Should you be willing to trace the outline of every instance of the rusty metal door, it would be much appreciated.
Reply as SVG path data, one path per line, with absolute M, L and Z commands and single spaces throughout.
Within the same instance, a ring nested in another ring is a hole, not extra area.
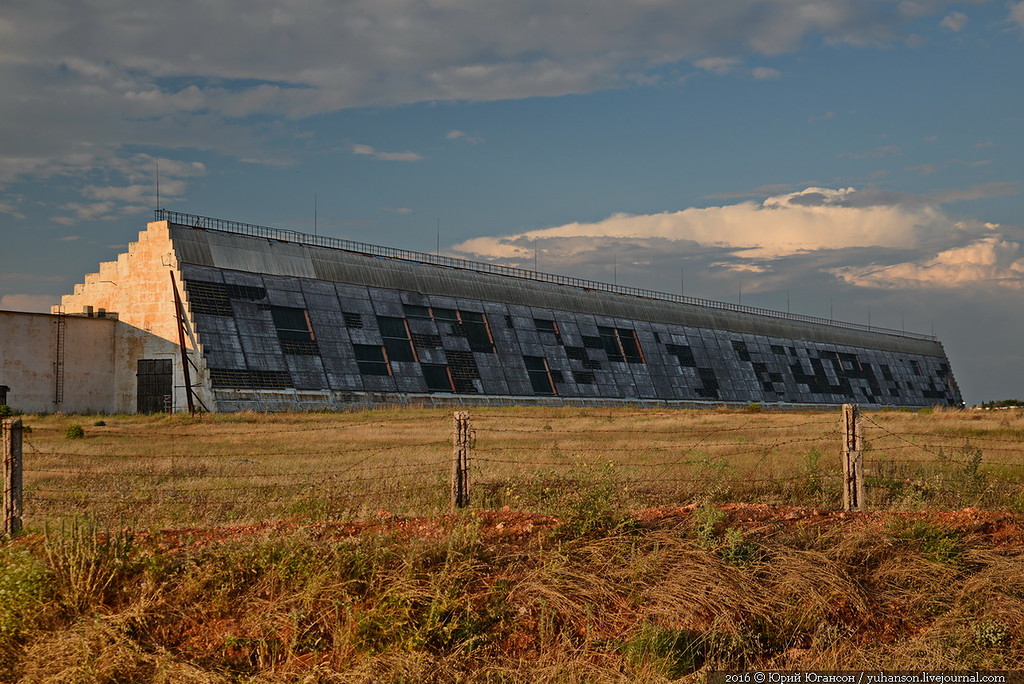
M 137 367 L 137 413 L 155 413 L 170 410 L 173 394 L 173 365 L 171 359 L 139 359 Z

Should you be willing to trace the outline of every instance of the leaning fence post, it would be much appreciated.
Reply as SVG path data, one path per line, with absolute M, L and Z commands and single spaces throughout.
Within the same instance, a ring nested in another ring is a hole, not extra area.
M 0 442 L 2 442 L 3 478 L 3 534 L 11 538 L 21 532 L 22 525 L 22 490 L 23 486 L 22 463 L 22 423 L 20 419 L 5 419 L 0 422 Z
M 462 508 L 469 505 L 469 489 L 468 466 L 470 446 L 470 432 L 469 413 L 465 411 L 456 411 L 454 415 L 453 449 L 452 462 L 451 493 L 451 502 L 452 508 Z
M 844 475 L 843 506 L 845 511 L 864 511 L 866 507 L 864 491 L 864 482 L 862 440 L 859 406 L 855 404 L 844 404 L 842 408 L 843 442 L 843 471 Z

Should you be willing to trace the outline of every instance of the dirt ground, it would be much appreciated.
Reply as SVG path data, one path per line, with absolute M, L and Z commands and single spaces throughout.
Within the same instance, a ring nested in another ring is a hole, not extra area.
M 135 541 L 142 544 L 151 543 L 162 550 L 170 552 L 248 538 L 290 534 L 301 531 L 320 539 L 344 539 L 370 534 L 381 534 L 425 538 L 443 538 L 457 523 L 476 522 L 482 540 L 492 543 L 520 543 L 556 529 L 560 522 L 556 517 L 506 509 L 486 510 L 435 517 L 403 517 L 381 509 L 373 519 L 334 523 L 307 523 L 299 519 L 235 526 L 132 531 Z M 898 522 L 911 523 L 920 521 L 962 534 L 965 541 L 976 541 L 992 549 L 1024 548 L 1024 516 L 1009 512 L 982 510 L 973 508 L 951 511 L 853 513 L 816 508 L 755 504 L 723 504 L 715 507 L 725 514 L 723 525 L 740 529 L 749 534 L 767 539 L 799 530 L 836 531 L 843 529 L 886 528 Z M 697 505 L 679 507 L 657 507 L 634 511 L 631 516 L 640 527 L 648 529 L 672 528 L 687 525 Z M 31 534 L 20 539 L 24 543 L 30 543 L 40 535 Z

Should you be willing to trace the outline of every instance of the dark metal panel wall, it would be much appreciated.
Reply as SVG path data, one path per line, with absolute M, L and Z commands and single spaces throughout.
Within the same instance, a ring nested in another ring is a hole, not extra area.
M 352 284 L 319 279 L 258 274 L 205 266 L 183 265 L 186 298 L 201 291 L 208 297 L 220 286 L 230 306 L 230 315 L 221 307 L 193 307 L 192 318 L 214 386 L 257 389 L 287 381 L 297 390 L 328 390 L 336 392 L 427 393 L 424 365 L 446 367 L 458 394 L 529 396 L 537 394 L 524 357 L 544 358 L 554 396 L 568 398 L 648 399 L 745 402 L 838 403 L 920 406 L 961 401 L 944 355 L 913 353 L 890 349 L 650 320 L 621 315 L 625 309 L 618 301 L 604 311 L 572 311 L 573 297 L 540 293 L 526 306 L 525 294 L 509 303 L 496 302 L 494 291 L 478 298 L 430 294 L 414 288 L 424 283 L 405 271 L 390 271 L 386 262 L 368 270 L 358 278 L 378 285 Z M 378 317 L 405 320 L 415 361 L 391 360 L 385 374 L 370 373 L 357 354 L 385 348 Z M 271 314 L 271 307 L 287 307 L 306 311 L 317 353 L 285 353 Z M 494 350 L 475 349 L 466 328 L 472 314 L 484 314 Z M 634 337 L 643 359 L 630 362 L 611 358 L 606 343 L 628 345 Z M 429 281 L 456 277 L 433 267 L 423 267 Z M 432 309 L 436 315 L 414 315 L 409 307 Z M 445 310 L 461 312 L 462 322 L 447 320 Z M 381 286 L 394 282 L 409 285 L 409 290 Z M 557 327 L 557 334 L 546 328 L 549 320 Z

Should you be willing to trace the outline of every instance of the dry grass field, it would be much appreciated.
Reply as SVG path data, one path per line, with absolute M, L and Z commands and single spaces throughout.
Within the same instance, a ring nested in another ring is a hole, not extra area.
M 871 513 L 839 513 L 839 412 L 714 409 L 678 411 L 498 407 L 472 409 L 471 505 L 449 513 L 452 411 L 401 408 L 339 414 L 171 416 L 25 416 L 25 536 L 0 544 L 0 682 L 627 682 L 702 681 L 710 669 L 1022 669 L 1024 661 L 1024 411 L 894 411 L 863 414 Z
M 310 521 L 362 518 L 383 509 L 406 516 L 442 513 L 449 506 L 452 412 L 444 409 L 398 408 L 342 413 L 139 416 L 25 416 L 25 525 L 40 528 L 78 514 L 115 527 L 187 527 L 299 518 Z M 602 497 L 621 510 L 705 502 L 767 503 L 835 508 L 841 506 L 839 416 L 837 411 L 774 411 L 725 409 L 671 410 L 479 407 L 472 409 L 471 506 L 484 509 L 509 508 L 554 514 L 585 492 Z M 966 507 L 1010 508 L 1024 506 L 1024 411 L 926 411 L 917 412 L 881 411 L 862 414 L 869 501 L 876 508 Z M 83 438 L 66 437 L 71 425 L 81 426 Z

